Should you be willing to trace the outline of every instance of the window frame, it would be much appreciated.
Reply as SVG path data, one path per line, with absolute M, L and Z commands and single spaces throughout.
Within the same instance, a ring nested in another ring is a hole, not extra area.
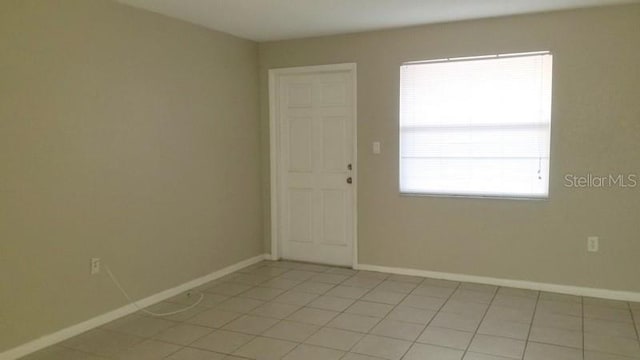
M 401 106 L 402 100 L 401 96 L 402 78 L 402 67 L 406 65 L 452 62 L 457 62 L 519 57 L 526 57 L 540 55 L 550 55 L 553 63 L 554 54 L 549 50 L 537 51 L 515 53 L 505 53 L 497 54 L 433 59 L 402 62 L 399 69 L 398 118 L 397 124 L 398 128 L 398 194 L 402 197 L 422 197 L 445 198 L 472 199 L 505 200 L 522 200 L 545 201 L 550 200 L 552 190 L 551 186 L 552 172 L 553 124 L 553 64 L 551 68 L 549 114 L 548 137 L 549 141 L 547 179 L 547 189 L 546 194 L 538 196 L 533 194 L 514 195 L 508 194 L 503 195 L 497 194 L 481 194 L 449 193 L 402 191 L 402 137 Z

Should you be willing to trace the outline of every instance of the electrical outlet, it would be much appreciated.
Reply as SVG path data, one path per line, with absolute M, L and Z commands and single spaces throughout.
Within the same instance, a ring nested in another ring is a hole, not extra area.
M 599 237 L 595 236 L 589 236 L 587 239 L 587 251 L 590 252 L 598 252 L 599 250 Z
M 91 258 L 90 267 L 90 274 L 93 275 L 100 273 L 100 258 Z

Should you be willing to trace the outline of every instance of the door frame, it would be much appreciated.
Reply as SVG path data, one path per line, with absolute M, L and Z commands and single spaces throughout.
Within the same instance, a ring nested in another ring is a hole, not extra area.
M 337 64 L 268 69 L 269 105 L 270 161 L 270 181 L 271 259 L 279 260 L 281 256 L 281 250 L 280 211 L 280 193 L 283 170 L 279 163 L 279 156 L 281 148 L 279 130 L 279 96 L 278 92 L 280 79 L 283 76 L 298 74 L 306 74 L 327 72 L 346 71 L 352 75 L 352 96 L 353 106 L 351 119 L 353 129 L 352 136 L 353 150 L 353 169 L 350 175 L 353 179 L 352 188 L 352 215 L 353 219 L 352 240 L 352 268 L 356 269 L 358 262 L 358 239 L 357 226 L 358 222 L 357 211 L 358 206 L 357 199 L 357 187 L 358 181 L 357 172 L 358 168 L 357 162 L 357 63 L 341 63 Z

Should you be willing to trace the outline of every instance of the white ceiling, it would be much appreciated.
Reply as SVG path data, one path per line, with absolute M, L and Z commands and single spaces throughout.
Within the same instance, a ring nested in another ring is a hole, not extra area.
M 355 32 L 433 23 L 566 9 L 640 2 L 640 0 L 116 0 L 120 2 L 166 15 L 245 38 L 257 41 L 266 41 Z

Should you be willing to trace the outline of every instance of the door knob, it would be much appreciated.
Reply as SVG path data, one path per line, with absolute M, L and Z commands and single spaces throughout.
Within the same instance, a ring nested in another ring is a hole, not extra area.
M 346 180 L 347 183 L 350 184 L 353 182 L 352 177 L 348 177 Z

